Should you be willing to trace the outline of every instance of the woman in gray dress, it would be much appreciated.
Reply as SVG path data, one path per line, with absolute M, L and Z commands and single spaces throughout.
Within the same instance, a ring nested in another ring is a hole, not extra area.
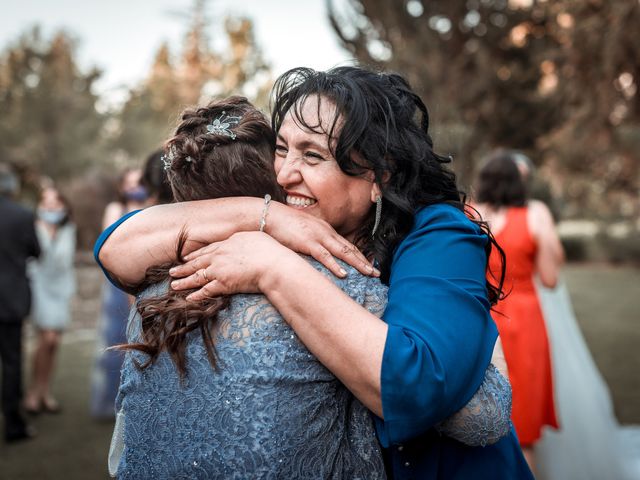
M 71 320 L 70 302 L 75 290 L 75 277 L 73 264 L 76 242 L 76 229 L 70 218 L 70 207 L 66 199 L 54 188 L 46 188 L 42 191 L 38 208 L 38 218 L 36 224 L 36 231 L 42 252 L 40 257 L 32 262 L 29 267 L 33 301 L 32 321 L 37 330 L 37 341 L 32 360 L 32 374 L 31 385 L 25 399 L 25 409 L 32 414 L 42 412 L 55 413 L 59 411 L 59 404 L 51 394 L 50 387 L 57 353 L 62 333 Z

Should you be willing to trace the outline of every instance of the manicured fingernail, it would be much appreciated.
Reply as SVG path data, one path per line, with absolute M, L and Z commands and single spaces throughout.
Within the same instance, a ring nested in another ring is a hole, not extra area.
M 341 277 L 342 275 L 343 277 L 347 275 L 347 273 L 342 267 L 340 270 Z
M 169 272 L 170 275 L 174 275 L 177 271 L 177 269 L 178 268 L 174 267 L 170 269 Z
M 171 283 L 171 287 L 172 289 L 176 289 L 179 285 L 179 281 L 174 281 L 172 282 Z
M 380 275 L 380 271 L 377 269 L 373 267 L 372 266 L 372 271 L 374 276 L 379 277 Z

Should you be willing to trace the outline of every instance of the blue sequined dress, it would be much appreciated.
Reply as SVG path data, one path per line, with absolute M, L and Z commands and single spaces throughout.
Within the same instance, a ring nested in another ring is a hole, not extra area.
M 135 367 L 133 360 L 144 361 L 145 356 L 138 352 L 128 353 L 123 366 L 121 385 L 117 401 L 119 420 L 114 437 L 116 449 L 123 448 L 116 474 L 119 479 L 385 479 L 381 452 L 370 413 L 303 345 L 292 330 L 263 295 L 234 295 L 229 307 L 219 314 L 216 348 L 221 365 L 217 373 L 211 367 L 199 332 L 192 332 L 187 347 L 188 376 L 183 386 L 169 356 L 164 351 L 154 365 L 142 371 Z M 380 314 L 386 298 L 386 290 L 378 281 L 370 281 L 351 269 L 345 280 L 330 277 L 354 300 Z M 136 314 L 130 318 L 129 340 L 135 340 L 139 332 L 140 317 Z M 166 287 L 151 286 L 142 297 L 157 296 Z M 316 268 L 326 271 L 314 261 Z
M 134 361 L 145 362 L 145 354 L 129 352 L 124 362 L 117 404 L 118 415 L 109 460 L 110 472 L 122 479 L 384 479 L 386 475 L 371 413 L 311 354 L 263 295 L 234 295 L 230 306 L 219 314 L 216 348 L 220 364 L 218 373 L 211 367 L 199 332 L 192 332 L 187 343 L 187 377 L 182 386 L 175 366 L 164 351 L 155 364 L 143 371 L 136 368 Z M 440 433 L 468 445 L 485 445 L 497 442 L 509 432 L 511 395 L 508 382 L 491 364 L 485 374 L 485 381 L 465 407 L 435 427 Z M 364 277 L 351 267 L 342 265 L 348 273 L 346 279 L 337 279 L 318 263 L 310 259 L 313 266 L 330 278 L 355 301 L 380 317 L 387 303 L 387 288 L 376 279 Z M 140 316 L 132 309 L 128 334 L 129 341 L 137 341 L 140 330 Z M 147 288 L 138 299 L 158 296 L 168 288 L 166 284 Z

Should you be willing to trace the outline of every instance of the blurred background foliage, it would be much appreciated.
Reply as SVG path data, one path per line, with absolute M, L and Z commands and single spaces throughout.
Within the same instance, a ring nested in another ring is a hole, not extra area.
M 341 43 L 359 62 L 405 74 L 430 107 L 433 134 L 439 152 L 452 154 L 462 185 L 469 191 L 474 170 L 485 153 L 498 146 L 520 149 L 537 164 L 542 194 L 561 218 L 597 221 L 606 227 L 586 228 L 593 245 L 586 247 L 565 234 L 571 258 L 599 258 L 597 252 L 614 249 L 616 258 L 640 260 L 640 158 L 640 41 L 640 2 L 636 0 L 479 0 L 454 1 L 386 0 L 326 0 L 328 18 Z M 100 210 L 113 194 L 111 178 L 124 166 L 138 165 L 166 139 L 183 107 L 231 93 L 243 93 L 266 111 L 274 74 L 260 51 L 249 18 L 227 18 L 222 29 L 213 33 L 204 13 L 205 0 L 196 0 L 181 47 L 161 45 L 146 78 L 127 93 L 126 100 L 115 106 L 94 94 L 94 84 L 101 74 L 100 70 L 81 71 L 76 61 L 77 44 L 71 33 L 63 31 L 44 39 L 37 28 L 25 32 L 0 54 L 0 161 L 8 161 L 20 169 L 28 197 L 43 174 L 66 187 L 76 210 L 82 245 L 89 246 L 99 229 Z M 225 47 L 213 50 L 209 33 L 225 38 Z
M 29 30 L 0 53 L 0 160 L 12 164 L 21 175 L 24 200 L 33 204 L 43 180 L 58 183 L 70 199 L 78 227 L 79 245 L 84 248 L 90 247 L 101 229 L 101 216 L 105 205 L 115 197 L 115 180 L 124 167 L 142 166 L 145 158 L 168 138 L 181 112 L 185 107 L 233 93 L 243 93 L 266 112 L 268 108 L 268 96 L 273 80 L 271 71 L 255 41 L 252 22 L 246 18 L 227 18 L 222 33 L 227 42 L 220 52 L 213 51 L 207 34 L 208 24 L 204 13 L 205 0 L 196 0 L 181 48 L 173 52 L 166 43 L 159 48 L 147 77 L 127 92 L 127 99 L 120 105 L 113 106 L 95 94 L 93 85 L 102 73 L 97 70 L 82 72 L 76 61 L 77 43 L 69 32 L 60 31 L 51 38 L 43 38 L 37 26 Z
M 437 147 L 457 157 L 456 169 L 467 186 L 478 160 L 489 149 L 499 146 L 519 149 L 528 154 L 540 168 L 541 176 L 550 183 L 553 194 L 564 199 L 564 215 L 595 217 L 638 217 L 640 210 L 638 195 L 640 184 L 640 96 L 637 91 L 640 78 L 640 3 L 636 0 L 468 0 L 464 1 L 372 0 L 327 1 L 332 26 L 344 45 L 360 61 L 406 74 L 430 107 Z

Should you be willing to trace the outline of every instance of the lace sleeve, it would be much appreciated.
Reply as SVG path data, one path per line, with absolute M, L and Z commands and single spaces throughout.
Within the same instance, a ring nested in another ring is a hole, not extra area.
M 469 446 L 485 446 L 495 443 L 509 433 L 511 424 L 510 420 L 512 399 L 509 381 L 502 375 L 494 365 L 490 364 L 485 372 L 483 383 L 468 403 L 460 410 L 448 418 L 436 425 L 436 430 L 443 434 Z
M 363 306 L 371 313 L 381 318 L 387 305 L 387 297 L 388 287 L 382 284 L 379 279 L 371 277 L 367 279 L 366 290 L 364 293 L 364 299 Z

